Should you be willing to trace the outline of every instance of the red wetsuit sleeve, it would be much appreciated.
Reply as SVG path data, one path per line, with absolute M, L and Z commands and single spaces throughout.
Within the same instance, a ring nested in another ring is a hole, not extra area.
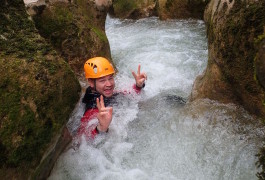
M 84 135 L 86 139 L 94 139 L 98 132 L 96 129 L 97 124 L 92 124 L 88 125 L 89 122 L 96 117 L 98 113 L 98 109 L 94 108 L 96 109 L 88 109 L 85 113 L 81 119 L 81 123 L 79 128 L 78 131 L 77 135 L 80 136 Z
M 137 87 L 136 84 L 133 84 L 133 88 L 138 95 L 140 93 L 142 88 Z
M 137 84 L 133 84 L 132 88 L 136 94 L 140 94 L 140 93 L 143 88 L 140 88 L 135 85 Z M 133 92 L 130 90 L 123 90 L 117 93 L 121 93 L 125 95 L 127 94 L 131 94 Z

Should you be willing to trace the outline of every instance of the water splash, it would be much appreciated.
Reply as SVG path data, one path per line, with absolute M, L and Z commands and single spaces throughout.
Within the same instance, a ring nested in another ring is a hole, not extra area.
M 79 148 L 75 150 L 71 148 L 61 155 L 57 162 L 49 179 L 95 179 L 99 180 L 108 179 L 122 180 L 127 179 L 131 180 L 188 179 L 256 179 L 255 155 L 259 146 L 260 138 L 264 136 L 263 131 L 258 122 L 253 125 L 253 118 L 242 109 L 232 104 L 225 105 L 205 99 L 196 101 L 192 103 L 187 102 L 195 78 L 205 69 L 207 61 L 207 43 L 204 22 L 196 20 L 177 20 L 161 21 L 156 18 L 150 18 L 138 20 L 125 20 L 107 18 L 106 31 L 110 43 L 113 59 L 120 73 L 116 76 L 117 89 L 130 89 L 134 81 L 130 70 L 137 70 L 138 63 L 142 65 L 142 70 L 149 74 L 145 89 L 140 96 L 132 94 L 124 99 L 118 99 L 119 103 L 114 105 L 114 116 L 108 134 L 98 136 L 93 142 L 82 142 Z M 83 110 L 82 103 L 77 108 L 76 112 L 69 122 L 70 129 L 74 131 L 77 127 Z

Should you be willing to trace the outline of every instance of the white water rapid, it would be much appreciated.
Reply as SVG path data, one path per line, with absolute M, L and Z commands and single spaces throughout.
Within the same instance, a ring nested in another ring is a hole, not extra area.
M 137 70 L 137 65 L 141 64 L 142 70 L 149 76 L 141 95 L 131 94 L 127 98 L 119 99 L 119 103 L 113 105 L 114 115 L 108 134 L 98 136 L 93 143 L 82 142 L 79 148 L 75 149 L 71 147 L 60 156 L 49 178 L 51 180 L 181 180 L 188 179 L 209 180 L 226 179 L 233 180 L 237 179 L 244 180 L 256 179 L 257 169 L 255 165 L 260 139 L 263 135 L 262 130 L 251 124 L 252 118 L 242 109 L 231 104 L 227 105 L 208 100 L 199 100 L 192 103 L 185 103 L 191 93 L 192 85 L 197 75 L 201 74 L 206 67 L 207 61 L 207 42 L 204 22 L 197 20 L 177 20 L 161 21 L 156 18 L 148 18 L 135 21 L 114 19 L 107 17 L 106 30 L 110 44 L 113 60 L 119 71 L 116 77 L 116 90 L 131 89 L 134 80 L 130 70 Z M 80 103 L 69 122 L 70 131 L 75 131 L 78 126 L 84 110 Z

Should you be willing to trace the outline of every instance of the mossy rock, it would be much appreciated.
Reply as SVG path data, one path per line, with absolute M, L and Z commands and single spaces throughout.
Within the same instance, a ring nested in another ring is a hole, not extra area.
M 260 3 L 247 4 L 243 2 L 238 2 L 236 1 L 233 8 L 228 13 L 233 14 L 226 19 L 226 24 L 221 30 L 221 36 L 216 39 L 214 45 L 219 51 L 220 56 L 223 61 L 222 61 L 221 65 L 223 73 L 229 84 L 231 84 L 234 90 L 234 93 L 237 98 L 239 103 L 242 104 L 248 110 L 253 114 L 260 116 L 265 116 L 265 109 L 262 103 L 264 96 L 265 91 L 261 87 L 255 80 L 255 68 L 254 70 L 255 62 L 255 58 L 257 53 L 257 49 L 255 45 L 255 40 L 259 35 L 263 34 L 263 27 L 265 24 L 265 3 L 258 2 Z
M 210 69 L 213 64 L 217 65 L 221 73 L 219 81 L 222 81 L 225 87 L 230 87 L 225 91 L 220 92 L 219 86 L 214 87 L 211 90 L 203 88 L 199 88 L 202 94 L 207 91 L 207 93 L 200 97 L 206 97 L 223 102 L 229 101 L 241 105 L 252 114 L 258 117 L 265 117 L 265 108 L 263 104 L 265 93 L 259 82 L 255 79 L 256 75 L 255 60 L 258 52 L 258 48 L 255 42 L 258 37 L 263 34 L 263 29 L 265 22 L 265 3 L 261 1 L 257 2 L 233 1 L 229 2 L 219 1 L 211 1 L 211 2 L 205 12 L 205 18 L 207 30 L 209 53 L 209 61 L 207 69 Z M 212 80 L 205 76 L 203 79 L 204 83 L 200 84 L 206 84 Z M 230 97 L 232 93 L 233 98 Z
M 55 136 L 59 135 L 62 128 L 66 123 L 75 105 L 79 98 L 80 87 L 77 79 L 67 63 L 57 55 L 52 46 L 39 36 L 38 32 L 35 28 L 34 24 L 26 13 L 23 0 L 11 0 L 1 4 L 0 9 L 0 50 L 0 64 L 1 68 L 0 77 L 0 115 L 1 119 L 0 124 L 0 177 L 3 179 L 27 179 L 34 171 L 39 164 L 44 153 L 49 146 Z
M 158 3 L 157 8 L 157 13 L 160 19 L 183 19 L 192 18 L 199 19 L 203 19 L 203 15 L 205 8 L 209 1 L 207 0 L 158 0 L 157 3 Z
M 111 60 L 110 48 L 108 40 L 105 31 L 105 23 L 107 12 L 107 10 L 102 11 L 97 9 L 92 1 L 82 0 L 77 0 L 70 3 L 62 2 L 56 2 L 51 4 L 47 4 L 47 7 L 39 14 L 33 16 L 36 26 L 41 36 L 51 43 L 58 53 L 69 63 L 71 67 L 77 75 L 83 74 L 83 65 L 86 60 L 92 57 L 97 56 L 102 56 L 107 58 Z
M 113 0 L 113 4 L 110 13 L 113 16 L 122 19 L 138 19 L 152 16 L 156 15 L 155 9 L 156 1 L 157 0 L 133 0 L 135 1 L 127 0 Z
M 116 17 L 125 18 L 126 18 L 134 11 L 138 8 L 137 5 L 136 1 L 124 0 L 114 0 L 113 3 L 113 7 L 114 13 Z
M 215 79 L 215 74 L 206 75 L 194 84 L 201 84 L 206 85 L 213 81 L 220 82 L 221 85 L 217 84 L 216 86 L 199 86 L 195 88 L 200 92 L 200 98 L 208 98 L 227 103 L 228 102 L 237 104 L 243 107 L 254 116 L 256 121 L 263 120 L 265 123 L 265 91 L 263 86 L 264 78 L 264 39 L 263 41 L 265 22 L 265 1 L 219 1 L 210 1 L 204 15 L 207 28 L 209 55 L 208 65 L 206 71 L 207 72 L 211 71 L 216 66 L 221 75 Z M 261 167 L 260 172 L 256 175 L 261 179 L 265 178 L 264 168 L 265 166 L 264 160 L 265 152 L 263 147 L 258 155 L 259 161 L 257 164 Z M 228 89 L 223 89 L 219 87 L 225 87 Z

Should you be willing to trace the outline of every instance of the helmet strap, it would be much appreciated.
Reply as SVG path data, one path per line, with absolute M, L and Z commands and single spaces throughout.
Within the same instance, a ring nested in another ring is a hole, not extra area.
M 97 93 L 96 86 L 96 79 L 94 79 L 94 89 Z

